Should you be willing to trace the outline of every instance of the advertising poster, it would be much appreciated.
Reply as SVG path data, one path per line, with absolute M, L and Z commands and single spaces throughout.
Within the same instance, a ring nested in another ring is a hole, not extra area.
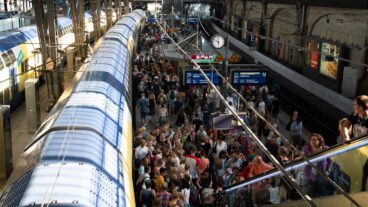
M 320 73 L 321 73 L 331 78 L 336 79 L 337 79 L 338 67 L 339 48 L 335 45 L 327 43 L 322 43 L 322 48 L 321 52 L 322 52 L 321 56 L 320 69 Z
M 320 45 L 320 44 L 314 41 L 310 41 L 307 46 L 306 49 L 306 65 L 310 67 L 309 68 L 313 70 L 317 70 L 318 72 L 319 66 L 319 57 L 320 55 L 318 53 Z
M 311 58 L 310 65 L 311 69 L 316 70 L 318 69 L 318 63 L 319 55 L 317 51 L 312 51 L 311 54 Z

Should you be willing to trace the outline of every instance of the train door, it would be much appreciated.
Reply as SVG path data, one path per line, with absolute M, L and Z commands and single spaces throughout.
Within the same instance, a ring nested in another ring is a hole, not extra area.
M 4 92 L 7 88 L 7 85 L 8 73 L 6 69 L 5 65 L 1 57 L 0 59 L 0 104 L 4 104 L 5 102 Z
M 8 53 L 11 63 L 11 93 L 12 91 L 11 98 L 11 105 L 13 106 L 19 103 L 20 103 L 20 87 L 20 81 L 19 83 L 20 77 L 20 71 L 18 71 L 18 69 L 17 58 L 12 50 L 9 50 Z
M 2 86 L 2 104 L 9 104 L 11 99 L 11 86 L 10 74 L 10 70 L 11 64 L 10 59 L 6 53 L 6 52 L 1 54 L 1 58 L 4 64 L 4 68 L 2 71 L 2 78 L 1 82 Z

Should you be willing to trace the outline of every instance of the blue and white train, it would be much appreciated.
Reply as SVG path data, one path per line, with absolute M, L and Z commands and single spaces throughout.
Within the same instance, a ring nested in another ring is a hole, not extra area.
M 139 33 L 144 28 L 145 14 L 142 10 L 135 10 L 118 21 L 116 25 L 109 30 L 96 52 L 91 58 L 80 70 L 85 72 L 77 73 L 73 81 L 75 85 L 65 91 L 36 134 L 21 156 L 7 182 L 5 190 L 0 199 L 0 206 L 81 206 L 85 207 L 100 206 L 135 206 L 132 172 L 132 163 L 133 159 L 132 148 L 132 80 L 132 60 L 135 53 Z
M 38 35 L 36 26 L 28 26 L 25 27 L 6 32 L 0 32 L 0 104 L 8 104 L 12 107 L 17 106 L 23 100 L 24 86 L 24 82 L 29 78 L 33 78 L 38 77 L 34 69 L 38 67 L 42 64 L 42 57 L 39 51 L 40 47 Z M 59 49 L 63 50 L 67 47 L 72 45 L 75 41 L 73 30 L 73 23 L 71 19 L 66 17 L 57 17 L 57 26 L 59 38 L 58 40 L 59 46 L 58 44 Z M 86 12 L 85 15 L 85 27 L 86 35 L 90 36 L 93 31 L 93 27 L 92 16 Z M 100 26 L 104 26 L 102 21 Z

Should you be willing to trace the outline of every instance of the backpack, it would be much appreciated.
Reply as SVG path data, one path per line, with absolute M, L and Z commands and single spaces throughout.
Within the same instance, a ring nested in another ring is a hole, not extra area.
M 200 195 L 199 192 L 196 187 L 192 184 L 190 187 L 190 192 L 189 201 L 191 205 L 200 205 L 201 203 Z
M 143 180 L 142 180 L 138 183 L 136 185 L 136 192 L 140 192 L 143 188 L 143 184 L 144 184 L 146 180 L 150 180 L 150 179 L 149 175 L 148 177 L 144 177 Z

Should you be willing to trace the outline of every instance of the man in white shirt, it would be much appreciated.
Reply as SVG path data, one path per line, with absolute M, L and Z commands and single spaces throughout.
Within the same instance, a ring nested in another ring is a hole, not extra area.
M 135 159 L 138 161 L 144 159 L 148 153 L 148 149 L 145 145 L 145 140 L 142 139 L 139 146 L 135 149 Z
M 216 152 L 216 156 L 219 156 L 220 152 L 223 151 L 227 151 L 227 144 L 224 140 L 223 142 L 223 137 L 219 136 L 217 141 L 216 142 L 214 147 L 215 147 Z
M 258 112 L 261 113 L 265 114 L 266 112 L 266 105 L 263 99 L 261 99 L 258 105 Z

